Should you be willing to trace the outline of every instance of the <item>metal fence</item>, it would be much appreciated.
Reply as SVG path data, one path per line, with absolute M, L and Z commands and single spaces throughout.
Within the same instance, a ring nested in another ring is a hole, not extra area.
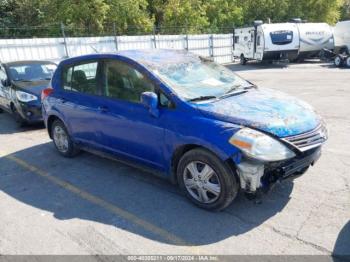
M 232 30 L 228 28 L 220 30 L 225 33 L 195 34 L 186 34 L 187 28 L 177 28 L 177 32 L 183 32 L 180 34 L 170 34 L 176 30 L 154 28 L 148 32 L 139 32 L 136 30 L 130 31 L 136 35 L 117 35 L 116 29 L 105 32 L 101 32 L 98 34 L 81 32 L 76 29 L 74 31 L 61 25 L 59 33 L 56 26 L 55 31 L 51 31 L 45 37 L 35 37 L 35 33 L 42 36 L 43 28 L 37 27 L 30 29 L 33 31 L 18 30 L 14 32 L 15 28 L 0 29 L 1 37 L 5 39 L 0 39 L 0 60 L 4 62 L 7 61 L 36 59 L 58 61 L 65 58 L 86 54 L 96 53 L 115 52 L 120 50 L 161 48 L 168 49 L 184 49 L 202 56 L 211 57 L 217 62 L 222 63 L 229 63 L 233 61 L 233 34 L 228 32 Z M 6 31 L 12 38 L 6 38 Z M 59 35 L 61 37 L 50 37 Z

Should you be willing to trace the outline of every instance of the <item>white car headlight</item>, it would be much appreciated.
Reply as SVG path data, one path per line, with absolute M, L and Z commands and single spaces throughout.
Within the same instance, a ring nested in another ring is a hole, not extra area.
M 294 152 L 293 152 L 280 142 L 277 140 L 261 132 L 248 128 L 243 128 L 237 132 L 229 139 L 229 143 L 237 147 L 242 151 L 248 156 L 262 161 L 278 161 L 287 159 L 291 158 L 295 156 Z
M 18 100 L 22 102 L 27 102 L 34 101 L 38 99 L 37 96 L 24 92 L 20 91 L 16 91 L 16 95 Z

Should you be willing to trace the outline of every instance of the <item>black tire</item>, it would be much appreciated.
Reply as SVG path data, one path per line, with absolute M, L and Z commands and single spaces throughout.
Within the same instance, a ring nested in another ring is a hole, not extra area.
M 343 66 L 343 62 L 344 62 L 342 57 L 339 55 L 337 55 L 334 59 L 334 65 L 337 67 L 341 67 Z
M 0 114 L 4 112 L 4 111 L 1 107 L 0 110 Z
M 202 149 L 194 149 L 189 151 L 183 155 L 179 162 L 177 170 L 177 178 L 179 185 L 181 189 L 188 198 L 196 205 L 201 208 L 214 211 L 218 211 L 222 210 L 228 206 L 235 198 L 239 190 L 239 184 L 236 176 L 228 165 L 222 161 L 214 154 L 206 150 Z M 198 161 L 210 166 L 215 173 L 219 181 L 220 187 L 220 191 L 219 195 L 215 201 L 211 203 L 204 203 L 199 201 L 193 197 L 187 189 L 184 182 L 185 172 L 187 172 L 186 168 L 190 163 Z
M 243 56 L 245 55 L 241 54 L 240 59 L 240 64 L 242 65 L 246 65 L 247 59 Z
M 58 152 L 63 156 L 69 158 L 76 156 L 80 151 L 77 147 L 73 142 L 63 122 L 62 121 L 57 119 L 57 120 L 54 121 L 51 128 L 51 136 L 53 140 L 55 146 Z M 55 134 L 56 130 L 56 128 L 60 128 L 66 135 L 67 137 L 67 149 L 65 150 L 60 149 L 59 145 L 58 147 L 58 142 L 55 140 L 56 136 Z
M 345 60 L 345 64 L 347 68 L 350 68 L 350 56 L 348 56 Z

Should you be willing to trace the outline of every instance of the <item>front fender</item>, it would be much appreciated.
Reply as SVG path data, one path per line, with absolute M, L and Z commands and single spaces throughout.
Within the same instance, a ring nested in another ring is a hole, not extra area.
M 216 155 L 223 161 L 225 161 L 231 158 L 237 163 L 239 163 L 241 154 L 240 150 L 232 145 L 228 142 L 232 135 L 242 127 L 229 123 L 210 119 L 203 117 L 197 117 L 191 120 L 192 124 L 189 126 L 186 124 L 179 124 L 178 121 L 175 127 L 165 130 L 165 139 L 166 143 L 165 152 L 166 163 L 172 163 L 172 159 L 176 151 L 180 148 L 185 147 L 188 145 L 192 147 L 202 147 L 212 152 Z M 167 170 L 171 170 L 171 165 L 169 165 Z

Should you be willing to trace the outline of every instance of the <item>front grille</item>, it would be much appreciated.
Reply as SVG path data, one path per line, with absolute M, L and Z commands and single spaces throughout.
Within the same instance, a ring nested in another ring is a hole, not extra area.
M 326 128 L 322 125 L 319 125 L 318 127 L 311 131 L 301 134 L 293 136 L 291 136 L 283 138 L 284 141 L 292 145 L 298 149 L 303 152 L 321 145 L 327 140 L 327 132 Z

